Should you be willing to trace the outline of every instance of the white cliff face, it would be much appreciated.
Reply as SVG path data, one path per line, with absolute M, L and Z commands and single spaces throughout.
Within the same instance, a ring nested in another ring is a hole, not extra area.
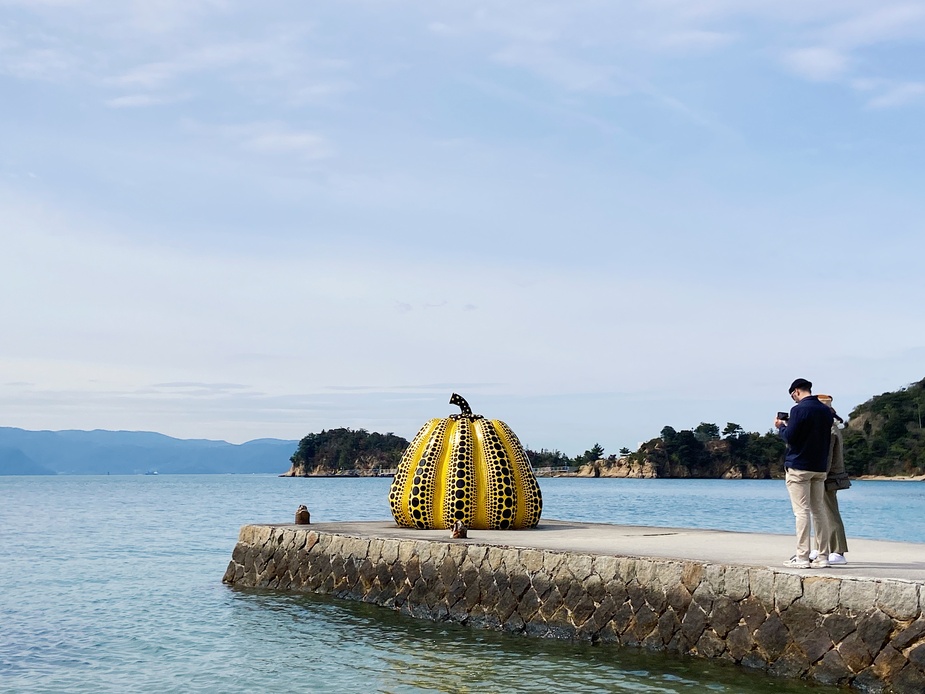
M 647 460 L 640 462 L 629 457 L 622 457 L 614 461 L 602 459 L 587 464 L 580 467 L 577 476 L 584 477 L 631 478 L 655 478 L 669 476 L 659 474 L 658 466 L 653 461 Z

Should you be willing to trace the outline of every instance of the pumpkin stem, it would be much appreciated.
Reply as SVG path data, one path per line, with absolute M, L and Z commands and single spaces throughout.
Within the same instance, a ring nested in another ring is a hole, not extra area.
M 461 416 L 466 417 L 471 417 L 473 414 L 470 406 L 464 398 L 456 393 L 452 393 L 449 403 L 460 407 L 461 411 Z

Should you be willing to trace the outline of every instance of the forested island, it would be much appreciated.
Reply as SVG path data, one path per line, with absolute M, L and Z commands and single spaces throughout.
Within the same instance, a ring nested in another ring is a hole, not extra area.
M 666 425 L 656 437 L 644 443 L 634 452 L 626 448 L 607 456 L 601 445 L 595 444 L 583 453 L 570 457 L 559 451 L 526 450 L 537 475 L 572 475 L 601 477 L 770 479 L 782 477 L 785 445 L 776 432 L 747 432 L 738 424 L 729 421 L 721 430 L 717 424 L 701 422 L 696 428 L 678 430 Z M 850 412 L 844 434 L 846 466 L 851 476 L 920 476 L 925 474 L 925 433 L 922 426 L 925 409 L 925 379 L 897 390 L 875 396 Z M 387 475 L 396 468 L 408 441 L 401 436 L 340 428 L 305 436 L 290 459 L 291 469 L 284 476 Z
M 290 457 L 291 469 L 280 476 L 333 476 L 340 475 L 373 476 L 387 474 L 396 468 L 409 441 L 392 433 L 382 434 L 359 429 L 339 428 L 310 434 L 302 438 L 295 453 Z

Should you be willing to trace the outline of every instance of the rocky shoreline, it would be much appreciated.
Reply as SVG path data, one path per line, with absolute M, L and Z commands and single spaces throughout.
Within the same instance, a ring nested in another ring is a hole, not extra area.
M 614 478 L 637 479 L 693 479 L 690 475 L 662 476 L 644 466 L 629 466 L 621 468 L 597 468 L 592 464 L 582 466 L 576 471 L 552 470 L 534 470 L 537 478 Z M 375 477 L 394 477 L 392 473 L 353 470 L 349 471 L 327 472 L 295 473 L 291 470 L 279 475 L 279 477 L 334 478 Z M 863 475 L 851 479 L 866 481 L 925 481 L 925 475 L 905 476 Z M 772 475 L 768 477 L 750 477 L 732 473 L 711 477 L 704 477 L 695 479 L 783 479 L 783 475 Z
M 687 467 L 658 461 L 648 457 L 642 461 L 630 456 L 618 458 L 601 459 L 582 465 L 576 470 L 561 468 L 534 468 L 534 474 L 539 478 L 576 477 L 581 478 L 671 479 L 784 479 L 783 467 L 746 466 L 718 464 L 702 471 L 706 474 L 693 475 Z M 395 471 L 377 467 L 330 471 L 321 466 L 308 469 L 294 465 L 279 477 L 393 477 Z M 853 479 L 869 481 L 925 481 L 925 475 L 909 476 L 862 475 Z
M 925 475 L 910 476 L 908 475 L 895 476 L 873 475 L 862 475 L 853 479 L 869 481 L 925 481 Z
M 289 471 L 277 476 L 278 477 L 395 477 L 393 473 L 374 472 L 370 470 L 343 470 L 336 472 L 310 472 L 306 473 Z
M 565 473 L 553 471 L 546 475 L 541 475 L 538 471 L 538 476 L 558 476 L 652 479 L 685 479 L 689 478 L 710 479 L 766 479 L 783 478 L 783 468 L 760 466 L 751 464 L 743 465 L 730 464 L 726 461 L 718 461 L 714 464 L 699 469 L 693 472 L 688 466 L 658 460 L 650 456 L 640 460 L 632 455 L 619 458 L 600 459 L 583 465 L 575 472 Z

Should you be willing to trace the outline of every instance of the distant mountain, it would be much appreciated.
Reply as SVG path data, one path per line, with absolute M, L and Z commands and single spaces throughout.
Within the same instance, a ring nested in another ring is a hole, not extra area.
M 37 463 L 17 448 L 10 448 L 0 447 L 0 475 L 55 475 L 54 471 Z
M 276 439 L 259 439 L 241 444 L 199 439 L 179 439 L 152 432 L 104 431 L 30 431 L 16 428 L 0 427 L 0 475 L 23 474 L 141 474 L 155 471 L 160 474 L 269 473 L 281 474 L 290 467 L 290 459 L 300 442 Z

